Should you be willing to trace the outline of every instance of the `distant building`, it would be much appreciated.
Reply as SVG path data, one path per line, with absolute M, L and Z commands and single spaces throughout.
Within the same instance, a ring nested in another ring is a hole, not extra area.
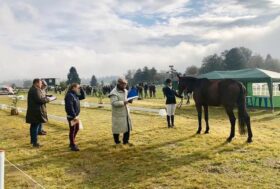
M 42 80 L 45 80 L 49 87 L 54 87 L 59 85 L 60 80 L 57 78 L 42 78 Z

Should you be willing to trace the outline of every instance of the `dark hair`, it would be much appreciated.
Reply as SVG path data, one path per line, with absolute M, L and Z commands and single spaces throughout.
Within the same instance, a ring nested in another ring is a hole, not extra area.
M 35 78 L 33 81 L 33 85 L 40 82 L 41 80 L 39 78 Z
M 166 78 L 166 82 L 165 80 L 166 84 L 172 83 L 172 80 L 168 78 L 167 80 Z

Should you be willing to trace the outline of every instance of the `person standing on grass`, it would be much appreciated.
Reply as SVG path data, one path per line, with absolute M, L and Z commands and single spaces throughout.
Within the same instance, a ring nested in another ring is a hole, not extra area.
M 39 79 L 34 79 L 33 82 L 33 86 L 29 89 L 28 93 L 27 110 L 26 119 L 26 123 L 30 123 L 30 130 L 31 144 L 36 148 L 42 147 L 41 146 L 38 142 L 38 136 L 39 128 L 42 123 L 46 123 L 48 121 L 46 108 L 45 104 L 49 102 L 49 99 L 43 94 L 41 89 L 42 85 L 42 81 Z
M 144 88 L 145 98 L 148 98 L 148 87 L 149 89 L 148 83 L 145 83 Z
M 70 128 L 69 135 L 70 144 L 69 147 L 70 147 L 72 151 L 79 151 L 79 149 L 75 142 L 76 136 L 79 130 L 79 126 L 80 122 L 79 123 L 80 105 L 80 100 L 86 99 L 85 98 L 85 93 L 83 89 L 81 88 L 79 84 L 75 83 L 74 83 L 70 85 L 65 97 L 65 110 L 67 114 L 67 118 L 69 125 L 69 130 Z
M 129 111 L 128 103 L 129 103 L 127 99 L 128 91 L 126 90 L 127 82 L 124 78 L 119 78 L 117 82 L 117 86 L 110 92 L 109 97 L 111 102 L 112 108 L 112 129 L 114 141 L 116 145 L 122 144 L 121 143 L 119 137 L 120 134 L 123 133 L 123 144 L 126 145 L 133 146 L 131 145 L 133 144 L 129 143 L 130 136 L 130 132 L 132 129 L 132 124 Z
M 42 80 L 41 92 L 42 92 L 43 97 L 47 97 L 47 88 L 48 86 L 46 81 L 44 80 Z M 38 131 L 38 135 L 46 135 L 47 133 L 47 132 L 43 130 L 43 124 L 42 122 L 39 126 Z M 45 106 L 46 109 L 46 104 L 42 105 Z
M 163 91 L 166 98 L 166 104 L 167 114 L 167 118 L 168 128 L 174 127 L 175 112 L 176 108 L 176 97 L 183 98 L 183 96 L 179 95 L 174 89 L 173 91 L 172 85 L 172 81 L 171 79 L 167 79 L 166 82 L 166 86 Z

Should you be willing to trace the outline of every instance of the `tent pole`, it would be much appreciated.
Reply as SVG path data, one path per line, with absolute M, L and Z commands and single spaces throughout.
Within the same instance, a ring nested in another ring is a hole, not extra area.
M 274 112 L 274 108 L 273 97 L 273 82 L 271 78 L 270 81 L 268 82 L 268 86 L 270 98 L 271 109 L 273 113 Z

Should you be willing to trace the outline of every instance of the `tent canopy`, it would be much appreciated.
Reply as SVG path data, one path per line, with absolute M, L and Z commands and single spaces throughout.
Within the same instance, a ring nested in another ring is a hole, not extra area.
M 198 76 L 198 78 L 207 78 L 212 80 L 227 79 L 234 79 L 244 83 L 247 89 L 247 83 L 260 83 L 264 82 L 268 84 L 271 108 L 274 109 L 273 96 L 273 82 L 280 82 L 280 73 L 275 72 L 256 68 L 253 69 L 246 69 L 230 71 L 215 71 L 204 74 Z
M 204 74 L 197 76 L 200 78 L 206 78 L 214 80 L 223 79 L 234 79 L 243 82 L 252 82 L 256 83 L 261 82 L 271 82 L 269 81 L 276 82 L 280 82 L 280 73 L 275 72 L 261 69 L 256 68 L 254 69 L 246 69 L 230 71 L 215 71 Z

